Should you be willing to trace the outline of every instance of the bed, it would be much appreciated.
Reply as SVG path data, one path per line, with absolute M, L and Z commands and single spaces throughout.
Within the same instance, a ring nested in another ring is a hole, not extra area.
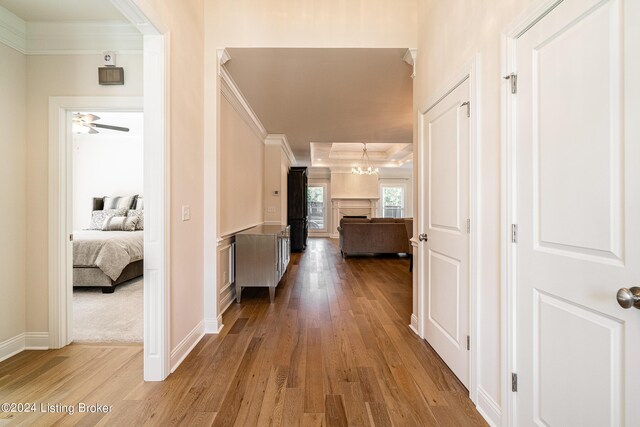
M 73 287 L 101 287 L 103 293 L 112 293 L 119 284 L 143 275 L 144 235 L 143 230 L 127 231 L 80 230 L 73 233 Z M 102 209 L 102 198 L 94 198 L 93 211 Z

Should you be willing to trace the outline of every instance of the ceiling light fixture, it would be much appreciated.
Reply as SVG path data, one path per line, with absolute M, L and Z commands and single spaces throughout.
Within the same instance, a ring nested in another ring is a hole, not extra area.
M 351 174 L 366 175 L 371 175 L 378 174 L 379 170 L 378 168 L 374 168 L 371 166 L 369 156 L 368 156 L 366 143 L 363 143 L 363 152 L 361 160 L 362 166 L 352 167 Z

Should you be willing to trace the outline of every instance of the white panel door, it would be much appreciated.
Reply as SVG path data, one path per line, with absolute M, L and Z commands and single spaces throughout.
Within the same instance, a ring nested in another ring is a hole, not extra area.
M 513 95 L 516 108 L 516 214 L 519 238 L 516 244 L 516 352 L 515 367 L 517 372 L 516 417 L 520 426 L 602 426 L 640 425 L 640 374 L 633 368 L 640 360 L 640 310 L 623 310 L 616 301 L 618 288 L 640 285 L 640 142 L 638 138 L 638 93 L 625 93 L 626 84 L 640 75 L 625 75 L 626 61 L 639 61 L 640 39 L 625 38 L 624 27 L 640 23 L 639 16 L 624 15 L 624 1 L 565 0 L 516 40 L 517 94 Z
M 467 220 L 469 216 L 469 120 L 468 116 L 469 80 L 468 78 L 425 114 L 422 121 L 423 164 L 425 168 L 423 188 L 427 190 L 425 211 L 419 229 L 429 237 L 419 252 L 423 258 L 421 265 L 425 266 L 424 278 L 426 282 L 424 331 L 425 338 L 463 383 L 468 387 L 469 367 L 469 357 L 467 347 L 467 339 L 469 327 L 469 235 L 467 229 Z

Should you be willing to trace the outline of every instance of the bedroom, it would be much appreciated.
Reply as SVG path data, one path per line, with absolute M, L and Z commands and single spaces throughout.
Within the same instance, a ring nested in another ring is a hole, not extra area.
M 72 338 L 74 342 L 143 342 L 143 263 L 144 230 L 143 165 L 143 112 L 80 111 L 72 114 L 72 160 L 73 290 Z

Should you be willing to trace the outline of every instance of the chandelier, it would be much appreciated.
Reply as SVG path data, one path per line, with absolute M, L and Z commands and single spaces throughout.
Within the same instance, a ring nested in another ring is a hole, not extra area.
M 352 167 L 351 174 L 366 175 L 371 175 L 378 174 L 379 170 L 378 168 L 374 168 L 371 166 L 369 157 L 367 151 L 366 143 L 363 143 L 363 152 L 361 160 L 362 166 Z

